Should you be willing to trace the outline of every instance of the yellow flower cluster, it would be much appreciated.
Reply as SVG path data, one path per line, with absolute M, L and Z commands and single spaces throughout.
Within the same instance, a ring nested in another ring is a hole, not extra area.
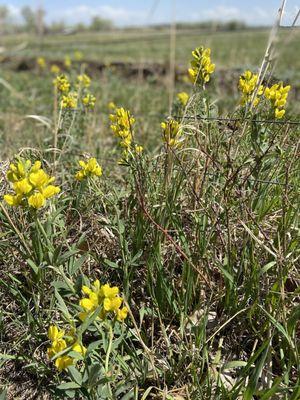
M 240 91 L 242 92 L 241 105 L 244 105 L 251 102 L 252 98 L 252 96 L 256 88 L 258 80 L 258 75 L 251 72 L 252 71 L 246 70 L 240 77 L 238 86 Z M 264 90 L 264 86 L 260 85 L 255 98 L 253 102 L 253 106 L 256 107 L 259 103 Z
M 71 92 L 67 94 L 62 96 L 61 105 L 62 108 L 67 109 L 77 109 L 78 95 L 76 92 Z
M 274 84 L 271 88 L 266 88 L 264 93 L 266 98 L 271 101 L 272 107 L 274 108 L 275 112 L 275 118 L 278 119 L 282 119 L 285 114 L 285 110 L 284 108 L 286 104 L 289 91 L 290 91 L 291 87 L 290 85 L 284 86 L 282 82 L 281 82 L 277 84 Z
M 30 160 L 23 161 L 21 160 L 15 164 L 12 163 L 7 173 L 7 179 L 11 184 L 16 194 L 8 194 L 4 195 L 4 199 L 9 206 L 24 206 L 28 205 L 36 209 L 43 207 L 48 199 L 54 196 L 60 192 L 60 188 L 51 184 L 55 178 L 48 175 L 41 167 L 41 162 L 37 161 L 32 165 Z
M 108 313 L 113 312 L 117 320 L 121 322 L 125 320 L 128 314 L 128 310 L 126 306 L 121 307 L 124 300 L 119 296 L 119 288 L 115 286 L 113 288 L 108 284 L 101 285 L 99 280 L 95 280 L 90 288 L 84 285 L 82 289 L 83 294 L 87 296 L 81 299 L 79 303 L 83 310 L 84 311 L 79 314 L 79 318 L 83 321 L 90 315 L 100 306 L 100 310 L 98 318 L 103 319 L 106 317 Z
M 182 143 L 182 129 L 180 126 L 179 122 L 173 119 L 169 119 L 166 121 L 161 123 L 161 127 L 163 131 L 163 139 L 167 146 L 175 148 L 180 146 Z
M 78 86 L 87 88 L 89 87 L 91 83 L 91 79 L 88 75 L 84 74 L 77 76 Z
M 64 93 L 68 93 L 70 89 L 70 83 L 68 79 L 65 75 L 60 75 L 55 78 L 53 82 L 54 86 L 56 87 L 59 92 Z
M 190 63 L 190 67 L 188 71 L 190 79 L 194 85 L 195 84 L 203 85 L 210 81 L 210 75 L 214 72 L 215 68 L 215 64 L 212 63 L 210 56 L 211 52 L 210 48 L 205 48 L 202 46 L 195 49 L 192 53 L 193 59 Z
M 58 370 L 61 371 L 67 368 L 75 363 L 77 360 L 67 354 L 68 349 L 81 355 L 84 356 L 86 352 L 86 348 L 76 340 L 76 338 L 72 334 L 66 335 L 65 330 L 58 329 L 56 325 L 51 325 L 48 330 L 48 337 L 51 342 L 51 346 L 47 350 L 48 357 L 52 358 L 65 350 L 67 351 L 55 359 L 55 365 Z
M 100 177 L 102 174 L 102 169 L 95 158 L 91 158 L 86 161 L 81 160 L 78 162 L 81 168 L 76 174 L 75 177 L 77 180 L 81 181 L 86 178 L 91 177 Z
M 82 104 L 88 109 L 93 109 L 95 106 L 96 101 L 96 97 L 92 94 L 91 93 L 87 93 L 83 96 L 82 100 Z
M 41 57 L 38 57 L 36 62 L 37 62 L 38 67 L 41 69 L 45 69 L 46 67 L 46 63 L 45 58 Z
M 187 104 L 189 99 L 189 97 L 188 93 L 184 92 L 181 92 L 176 95 L 178 96 L 176 96 L 179 101 L 184 108 Z
M 57 76 L 54 80 L 53 83 L 61 96 L 60 100 L 60 104 L 63 109 L 77 109 L 80 100 L 82 106 L 88 109 L 93 109 L 95 105 L 96 100 L 95 96 L 85 89 L 90 86 L 91 80 L 86 74 L 77 76 L 77 82 L 76 86 L 82 89 L 81 94 L 79 99 L 78 93 L 74 91 L 70 91 L 71 89 L 71 84 L 68 78 L 64 75 Z
M 110 127 L 116 136 L 121 139 L 120 141 L 120 145 L 126 149 L 130 149 L 133 138 L 133 126 L 135 122 L 135 118 L 131 116 L 130 112 L 122 107 L 119 108 L 115 107 L 114 114 L 110 114 L 110 119 L 112 123 Z
M 107 106 L 114 111 L 114 114 L 110 114 L 110 119 L 112 123 L 110 127 L 114 133 L 120 140 L 119 144 L 124 150 L 124 158 L 126 159 L 129 151 L 133 151 L 138 154 L 143 153 L 143 147 L 139 145 L 132 145 L 133 139 L 133 132 L 134 134 L 133 128 L 135 121 L 135 117 L 131 116 L 130 111 L 123 108 L 118 108 L 112 102 Z M 124 160 L 119 160 L 121 164 Z

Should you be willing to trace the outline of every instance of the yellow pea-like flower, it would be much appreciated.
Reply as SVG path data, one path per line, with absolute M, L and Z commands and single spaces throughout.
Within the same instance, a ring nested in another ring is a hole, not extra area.
M 93 109 L 95 106 L 96 101 L 96 97 L 90 93 L 88 93 L 82 98 L 82 102 L 84 106 L 85 107 L 89 109 Z
M 283 118 L 284 114 L 285 116 L 285 111 L 284 109 L 280 110 L 276 108 L 275 111 L 275 117 L 276 119 L 280 119 Z
M 17 182 L 15 182 L 13 186 L 16 193 L 19 194 L 25 194 L 29 193 L 32 189 L 33 188 L 31 184 L 29 182 L 27 178 L 25 178 Z
M 61 356 L 63 357 L 58 357 L 55 361 L 55 365 L 60 372 L 65 369 L 66 369 L 70 366 L 73 365 L 74 361 L 71 357 L 67 356 Z
M 192 53 L 193 58 L 190 64 L 190 69 L 189 67 L 188 72 L 191 82 L 195 85 L 203 85 L 210 81 L 210 75 L 214 72 L 215 68 L 215 64 L 211 62 L 211 57 L 210 59 L 211 51 L 209 48 L 205 48 L 202 46 L 195 49 Z
M 121 305 L 123 300 L 119 297 L 110 298 L 106 297 L 104 300 L 103 304 L 104 310 L 108 312 L 111 311 L 117 312 Z
M 38 209 L 44 206 L 45 204 L 46 199 L 45 198 L 41 193 L 36 193 L 32 195 L 28 198 L 28 204 L 32 207 L 36 209 Z
M 54 64 L 53 64 L 50 69 L 50 72 L 56 75 L 58 75 L 60 71 L 60 67 L 58 65 Z
M 141 154 L 143 151 L 143 146 L 137 145 L 135 145 L 135 152 L 139 154 Z
M 44 57 L 38 57 L 37 60 L 37 65 L 40 67 L 38 68 L 45 69 L 46 67 L 46 62 Z
M 122 309 L 117 310 L 117 320 L 121 322 L 125 320 L 126 319 L 128 314 L 128 310 L 127 307 L 123 306 L 125 307 L 120 308 Z
M 81 344 L 77 342 L 72 346 L 72 350 L 82 355 L 85 355 L 86 351 L 86 348 Z
M 189 98 L 189 97 L 188 93 L 184 92 L 181 92 L 177 94 L 177 98 L 183 107 L 185 107 L 188 102 Z
M 91 82 L 91 79 L 87 74 L 77 75 L 78 86 L 81 86 L 86 88 L 90 86 Z
M 111 288 L 109 284 L 104 284 L 101 289 L 101 295 L 104 297 L 109 298 L 113 298 L 118 295 L 119 291 L 119 288 L 115 286 Z
M 62 338 L 64 336 L 65 332 L 64 330 L 59 330 L 57 326 L 55 325 L 50 325 L 48 329 L 48 338 L 53 342 L 57 340 Z
M 75 179 L 81 181 L 86 178 L 91 177 L 100 177 L 102 174 L 102 169 L 95 158 L 91 158 L 86 162 L 82 160 L 78 162 L 81 168 L 82 169 L 78 171 L 75 176 Z
M 72 64 L 72 60 L 71 60 L 70 56 L 65 56 L 64 62 L 64 66 L 68 69 L 70 68 Z
M 42 195 L 47 199 L 52 197 L 60 192 L 60 188 L 56 186 L 53 185 L 49 185 L 42 189 Z
M 18 206 L 20 205 L 22 200 L 22 196 L 18 195 L 12 195 L 6 194 L 8 195 L 4 195 L 4 199 L 6 203 L 10 206 Z
M 30 173 L 29 178 L 29 182 L 36 188 L 40 188 L 48 183 L 49 183 L 50 179 L 49 175 L 43 171 L 41 168 L 40 170 Z
M 58 91 L 62 93 L 66 93 L 70 91 L 71 84 L 70 83 L 68 79 L 65 75 L 60 75 L 55 78 L 53 82 L 54 86 L 56 87 Z

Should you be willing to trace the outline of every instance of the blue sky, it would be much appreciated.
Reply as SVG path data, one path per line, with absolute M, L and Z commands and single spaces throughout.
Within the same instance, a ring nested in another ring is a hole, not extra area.
M 85 0 L 10 0 L 6 1 L 0 0 L 0 4 L 8 5 L 12 16 L 16 19 L 20 19 L 20 10 L 22 6 L 27 5 L 36 8 L 38 4 L 42 4 L 46 11 L 46 21 L 63 20 L 68 24 L 80 22 L 88 22 L 93 16 L 98 15 L 111 19 L 117 26 L 132 25 L 142 25 L 146 23 L 156 23 L 169 21 L 172 14 L 172 4 L 176 3 L 175 14 L 177 20 L 184 21 L 195 21 L 211 19 L 227 21 L 233 19 L 240 19 L 252 25 L 267 24 L 272 24 L 280 4 L 282 0 L 184 0 Z M 285 25 L 290 23 L 300 7 L 300 0 L 287 0 L 286 14 L 284 20 Z

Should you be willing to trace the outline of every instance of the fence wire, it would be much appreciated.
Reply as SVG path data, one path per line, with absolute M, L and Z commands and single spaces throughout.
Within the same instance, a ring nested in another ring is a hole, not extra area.
M 260 123 L 284 125 L 286 124 L 291 125 L 300 126 L 300 120 L 281 120 L 259 119 L 253 119 L 249 117 L 208 117 L 200 115 L 176 115 L 160 114 L 156 113 L 144 114 L 138 113 L 133 115 L 136 117 L 141 118 L 149 117 L 147 118 L 159 118 L 164 120 L 169 118 L 170 119 L 182 120 L 186 119 L 193 120 L 211 121 L 222 122 L 241 122 L 248 121 L 252 123 Z M 87 113 L 85 112 L 93 113 L 95 110 L 87 110 L 79 108 L 75 109 L 70 109 L 66 108 L 62 111 L 67 112 L 78 112 Z M 111 112 L 97 111 L 96 113 L 101 115 L 108 116 Z

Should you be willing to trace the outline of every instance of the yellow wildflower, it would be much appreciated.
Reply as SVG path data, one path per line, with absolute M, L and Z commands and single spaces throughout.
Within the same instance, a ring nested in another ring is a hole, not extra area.
M 54 64 L 53 64 L 50 69 L 50 72 L 56 75 L 58 75 L 60 72 L 60 67 L 58 65 Z
M 283 109 L 281 110 L 277 108 L 275 110 L 275 117 L 276 119 L 280 119 L 283 118 L 284 114 L 285 116 L 285 110 Z
M 185 92 L 181 92 L 177 94 L 177 98 L 183 107 L 185 107 L 189 99 L 189 95 Z
M 51 184 L 54 180 L 54 178 L 49 176 L 41 167 L 41 161 L 36 161 L 33 165 L 29 159 L 25 161 L 21 160 L 16 163 L 17 164 L 12 163 L 7 173 L 7 178 L 9 182 L 11 182 L 15 195 L 8 194 L 4 196 L 4 199 L 8 205 L 13 206 L 26 205 L 26 200 L 28 205 L 36 209 L 43 207 L 47 199 L 59 193 L 60 192 L 60 188 Z
M 19 206 L 21 204 L 22 200 L 22 196 L 18 195 L 13 195 L 7 194 L 3 197 L 5 201 L 9 206 Z
M 72 63 L 70 56 L 65 56 L 64 63 L 65 67 L 68 69 L 71 67 Z
M 64 338 L 66 331 L 58 329 L 55 325 L 51 325 L 48 330 L 48 337 L 51 342 L 51 346 L 47 350 L 48 357 L 51 358 L 62 352 L 68 348 L 67 342 Z M 58 370 L 61 371 L 65 369 L 74 364 L 77 361 L 68 355 L 64 354 L 55 359 L 55 365 Z M 71 350 L 76 352 L 82 355 L 85 355 L 86 351 L 85 347 L 77 341 L 75 337 L 69 337 L 68 340 L 74 343 L 71 346 Z
M 76 109 L 77 105 L 78 98 L 78 94 L 75 92 L 71 92 L 66 95 L 63 95 L 62 98 L 61 103 L 61 107 L 65 109 Z
M 141 154 L 143 151 L 143 146 L 139 145 L 135 145 L 135 151 L 137 154 Z
M 210 75 L 214 72 L 215 68 L 215 64 L 212 63 L 210 56 L 211 52 L 210 48 L 205 48 L 202 46 L 195 49 L 192 53 L 193 58 L 190 63 L 190 67 L 188 71 L 190 79 L 195 86 L 197 84 L 202 85 L 210 81 Z
M 72 346 L 72 350 L 82 355 L 85 355 L 86 353 L 86 348 L 81 344 L 77 342 Z
M 112 123 L 110 126 L 115 135 L 121 139 L 119 144 L 127 149 L 131 147 L 133 131 L 133 127 L 135 120 L 131 115 L 129 111 L 122 107 L 120 108 L 114 108 L 114 114 L 110 114 L 110 119 Z
M 264 94 L 267 99 L 271 102 L 271 106 L 274 108 L 275 114 L 275 118 L 278 119 L 282 119 L 285 114 L 285 110 L 284 108 L 286 104 L 288 95 L 291 88 L 291 86 L 290 85 L 284 86 L 282 81 L 281 83 L 275 84 L 270 88 L 266 88 Z
M 32 207 L 36 209 L 38 209 L 44 206 L 46 198 L 40 193 L 36 193 L 30 196 L 29 196 L 28 200 L 28 204 Z
M 14 183 L 13 187 L 16 193 L 20 195 L 26 194 L 30 192 L 32 190 L 32 186 L 29 182 L 27 178 L 24 178 Z
M 256 89 L 258 81 L 258 75 L 251 72 L 251 71 L 247 70 L 240 76 L 239 80 L 239 84 L 238 86 L 240 91 L 242 92 L 241 105 L 244 105 L 251 102 L 252 100 L 253 94 Z M 257 91 L 255 99 L 253 101 L 253 106 L 256 107 L 259 103 L 264 90 L 264 88 L 261 84 L 259 88 Z
M 84 311 L 79 314 L 79 318 L 83 320 L 93 313 L 99 306 L 103 306 L 97 317 L 98 318 L 102 319 L 106 317 L 107 313 L 113 312 L 119 321 L 124 320 L 127 316 L 127 307 L 120 308 L 122 304 L 123 300 L 119 295 L 119 288 L 115 286 L 113 288 L 108 284 L 101 285 L 99 281 L 100 280 L 96 280 L 91 287 L 83 286 L 82 289 L 83 294 L 87 296 L 80 300 L 79 304 Z
M 44 188 L 41 189 L 41 193 L 44 197 L 46 199 L 50 198 L 54 196 L 60 192 L 60 188 L 56 186 L 53 185 L 49 185 Z
M 68 79 L 65 75 L 60 75 L 55 78 L 53 82 L 54 86 L 58 89 L 58 91 L 62 93 L 66 93 L 69 92 L 70 88 L 70 83 Z
M 45 69 L 46 67 L 46 63 L 45 58 L 41 57 L 38 57 L 37 60 L 37 64 L 40 69 Z
M 54 325 L 50 325 L 48 329 L 48 338 L 53 342 L 60 339 L 64 336 L 65 332 L 64 330 L 60 330 Z
M 127 307 L 122 307 L 121 309 L 117 310 L 117 320 L 121 322 L 125 320 L 126 319 L 128 314 L 128 310 Z
M 182 129 L 180 126 L 179 122 L 173 119 L 169 119 L 165 122 L 161 122 L 161 127 L 163 131 L 163 139 L 166 144 L 170 147 L 174 148 L 179 147 L 182 143 L 182 137 L 181 139 L 182 133 Z
M 95 158 L 91 158 L 86 161 L 81 160 L 78 162 L 81 168 L 81 170 L 80 170 L 76 173 L 75 178 L 80 181 L 88 177 L 100 177 L 102 174 L 102 169 Z
M 78 86 L 85 87 L 83 88 L 88 88 L 90 86 L 91 82 L 91 78 L 86 74 L 81 74 L 83 75 L 78 75 L 77 78 Z
M 95 107 L 96 97 L 90 93 L 86 93 L 82 99 L 82 101 L 83 105 L 87 108 L 92 109 Z
M 116 106 L 114 102 L 109 102 L 107 106 L 108 108 L 109 109 L 113 111 L 115 108 L 116 110 Z
M 29 182 L 36 188 L 40 189 L 46 185 L 52 182 L 53 182 L 54 178 L 51 178 L 43 169 L 39 169 L 39 170 L 35 172 L 31 172 L 29 175 Z

